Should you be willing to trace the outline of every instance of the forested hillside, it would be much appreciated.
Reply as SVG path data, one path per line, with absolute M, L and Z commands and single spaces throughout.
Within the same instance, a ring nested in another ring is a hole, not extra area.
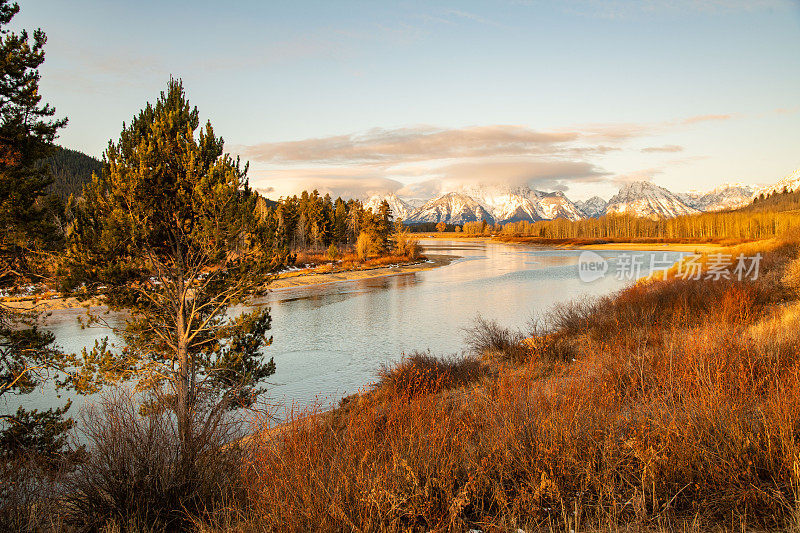
M 49 165 L 53 176 L 53 182 L 50 188 L 50 192 L 54 193 L 63 199 L 67 199 L 71 195 L 79 196 L 82 191 L 83 185 L 91 179 L 92 173 L 100 174 L 102 167 L 102 161 L 76 150 L 61 147 L 57 147 L 52 155 L 43 160 L 43 164 Z
M 765 197 L 762 195 L 754 199 L 753 203 L 743 208 L 742 211 L 755 211 L 759 212 L 770 211 L 788 211 L 795 210 L 800 208 L 800 190 L 790 191 L 786 191 L 779 192 L 775 192 Z

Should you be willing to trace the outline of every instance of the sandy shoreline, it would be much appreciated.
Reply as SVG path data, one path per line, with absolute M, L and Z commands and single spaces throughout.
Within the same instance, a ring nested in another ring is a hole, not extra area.
M 507 237 L 500 235 L 472 235 L 461 233 L 427 233 L 417 235 L 423 239 L 482 242 L 487 241 L 496 241 L 504 244 L 527 245 L 553 249 L 621 250 L 628 251 L 675 251 L 704 253 L 721 249 L 731 246 L 721 244 L 704 242 L 698 243 L 669 243 L 647 242 L 612 242 L 590 243 L 574 243 L 554 241 L 550 242 L 521 238 Z
M 281 274 L 269 284 L 269 290 L 279 290 L 304 286 L 347 281 L 353 281 L 386 276 L 419 272 L 447 265 L 460 257 L 453 255 L 428 254 L 426 260 L 412 263 L 393 266 L 379 267 L 361 270 L 351 270 L 327 273 L 317 273 L 310 270 L 305 270 Z M 102 301 L 95 299 L 89 302 L 83 302 L 73 297 L 63 298 L 46 296 L 37 298 L 30 298 L 8 299 L 2 301 L 2 305 L 16 309 L 48 311 L 84 308 L 88 306 L 93 307 L 103 307 Z
M 426 254 L 427 260 L 403 265 L 391 266 L 360 270 L 350 270 L 338 272 L 324 273 L 307 272 L 283 274 L 269 284 L 270 290 L 277 290 L 302 286 L 347 281 L 351 281 L 423 271 L 447 265 L 460 257 L 453 255 Z
M 680 244 L 668 243 L 664 244 L 650 243 L 604 243 L 602 244 L 594 244 L 565 246 L 565 248 L 595 250 L 612 250 L 635 251 L 674 251 L 700 253 L 705 253 L 718 250 L 724 248 L 722 245 L 705 243 L 697 244 Z

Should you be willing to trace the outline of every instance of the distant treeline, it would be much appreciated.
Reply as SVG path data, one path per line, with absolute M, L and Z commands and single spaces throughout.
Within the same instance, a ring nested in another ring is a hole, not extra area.
M 328 194 L 320 196 L 317 190 L 310 193 L 305 191 L 300 195 L 282 199 L 270 206 L 267 200 L 262 198 L 259 204 L 260 215 L 267 221 L 269 231 L 274 232 L 276 242 L 290 250 L 318 249 L 323 250 L 332 245 L 340 246 L 355 245 L 362 234 L 369 238 L 374 247 L 386 249 L 390 235 L 395 230 L 391 208 L 385 200 L 376 213 L 369 209 L 365 209 L 360 201 L 352 199 L 346 201 L 341 198 L 332 199 Z
M 432 222 L 416 223 L 409 226 L 410 230 L 417 233 L 448 232 L 463 232 L 469 234 L 485 234 L 498 233 L 502 230 L 503 226 L 499 224 L 495 225 L 490 224 L 484 220 L 476 221 L 465 222 L 461 225 L 445 223 L 441 222 L 437 223 Z
M 800 192 L 779 192 L 763 198 L 757 198 L 753 204 L 737 210 L 697 214 L 657 220 L 626 215 L 608 215 L 595 219 L 585 219 L 573 222 L 563 219 L 535 222 L 518 222 L 506 224 L 501 233 L 508 235 L 530 236 L 545 239 L 645 239 L 649 238 L 703 240 L 716 239 L 761 239 L 784 235 L 794 228 L 800 227 Z

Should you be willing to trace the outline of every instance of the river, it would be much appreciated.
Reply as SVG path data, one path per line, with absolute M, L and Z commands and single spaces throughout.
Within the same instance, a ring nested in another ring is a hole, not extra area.
M 316 404 L 327 405 L 368 386 L 382 365 L 398 361 L 402 356 L 415 350 L 429 350 L 435 354 L 454 354 L 464 350 L 464 330 L 472 325 L 478 315 L 510 327 L 525 328 L 531 319 L 542 316 L 555 304 L 573 299 L 610 293 L 630 283 L 637 273 L 619 267 L 635 254 L 642 265 L 641 275 L 648 274 L 651 260 L 674 262 L 681 256 L 679 252 L 639 252 L 604 250 L 597 253 L 611 264 L 607 274 L 592 282 L 582 281 L 578 274 L 579 250 L 553 249 L 497 242 L 430 239 L 422 242 L 424 251 L 431 254 L 447 254 L 460 256 L 449 265 L 425 271 L 352 281 L 275 290 L 257 304 L 271 307 L 273 344 L 265 350 L 265 357 L 274 357 L 277 371 L 269 380 L 267 396 L 270 402 L 300 408 Z M 47 320 L 47 327 L 55 332 L 58 343 L 67 350 L 76 351 L 109 334 L 104 328 L 81 328 L 77 321 L 82 310 L 55 311 Z M 62 404 L 68 394 L 56 399 L 52 391 L 46 389 L 24 398 L 26 407 L 45 407 Z M 77 407 L 86 400 L 77 395 L 72 400 Z M 0 408 L 15 410 L 17 405 L 7 405 Z

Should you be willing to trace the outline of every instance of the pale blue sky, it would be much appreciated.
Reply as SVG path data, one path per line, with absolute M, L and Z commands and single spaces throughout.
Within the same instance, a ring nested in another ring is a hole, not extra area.
M 42 94 L 71 122 L 60 138 L 63 145 L 99 156 L 110 138 L 118 138 L 121 125 L 163 89 L 170 75 L 183 78 L 190 99 L 226 140 L 227 148 L 252 160 L 251 180 L 257 187 L 272 188 L 274 197 L 311 186 L 336 193 L 363 194 L 385 189 L 420 195 L 469 183 L 528 183 L 546 190 L 561 189 L 579 199 L 596 193 L 608 198 L 624 180 L 646 178 L 675 190 L 706 189 L 728 182 L 773 182 L 800 166 L 800 3 L 788 0 L 609 1 L 397 2 L 234 2 L 170 1 L 104 2 L 49 0 L 23 0 L 15 27 L 41 27 L 48 35 L 47 60 L 42 70 Z

